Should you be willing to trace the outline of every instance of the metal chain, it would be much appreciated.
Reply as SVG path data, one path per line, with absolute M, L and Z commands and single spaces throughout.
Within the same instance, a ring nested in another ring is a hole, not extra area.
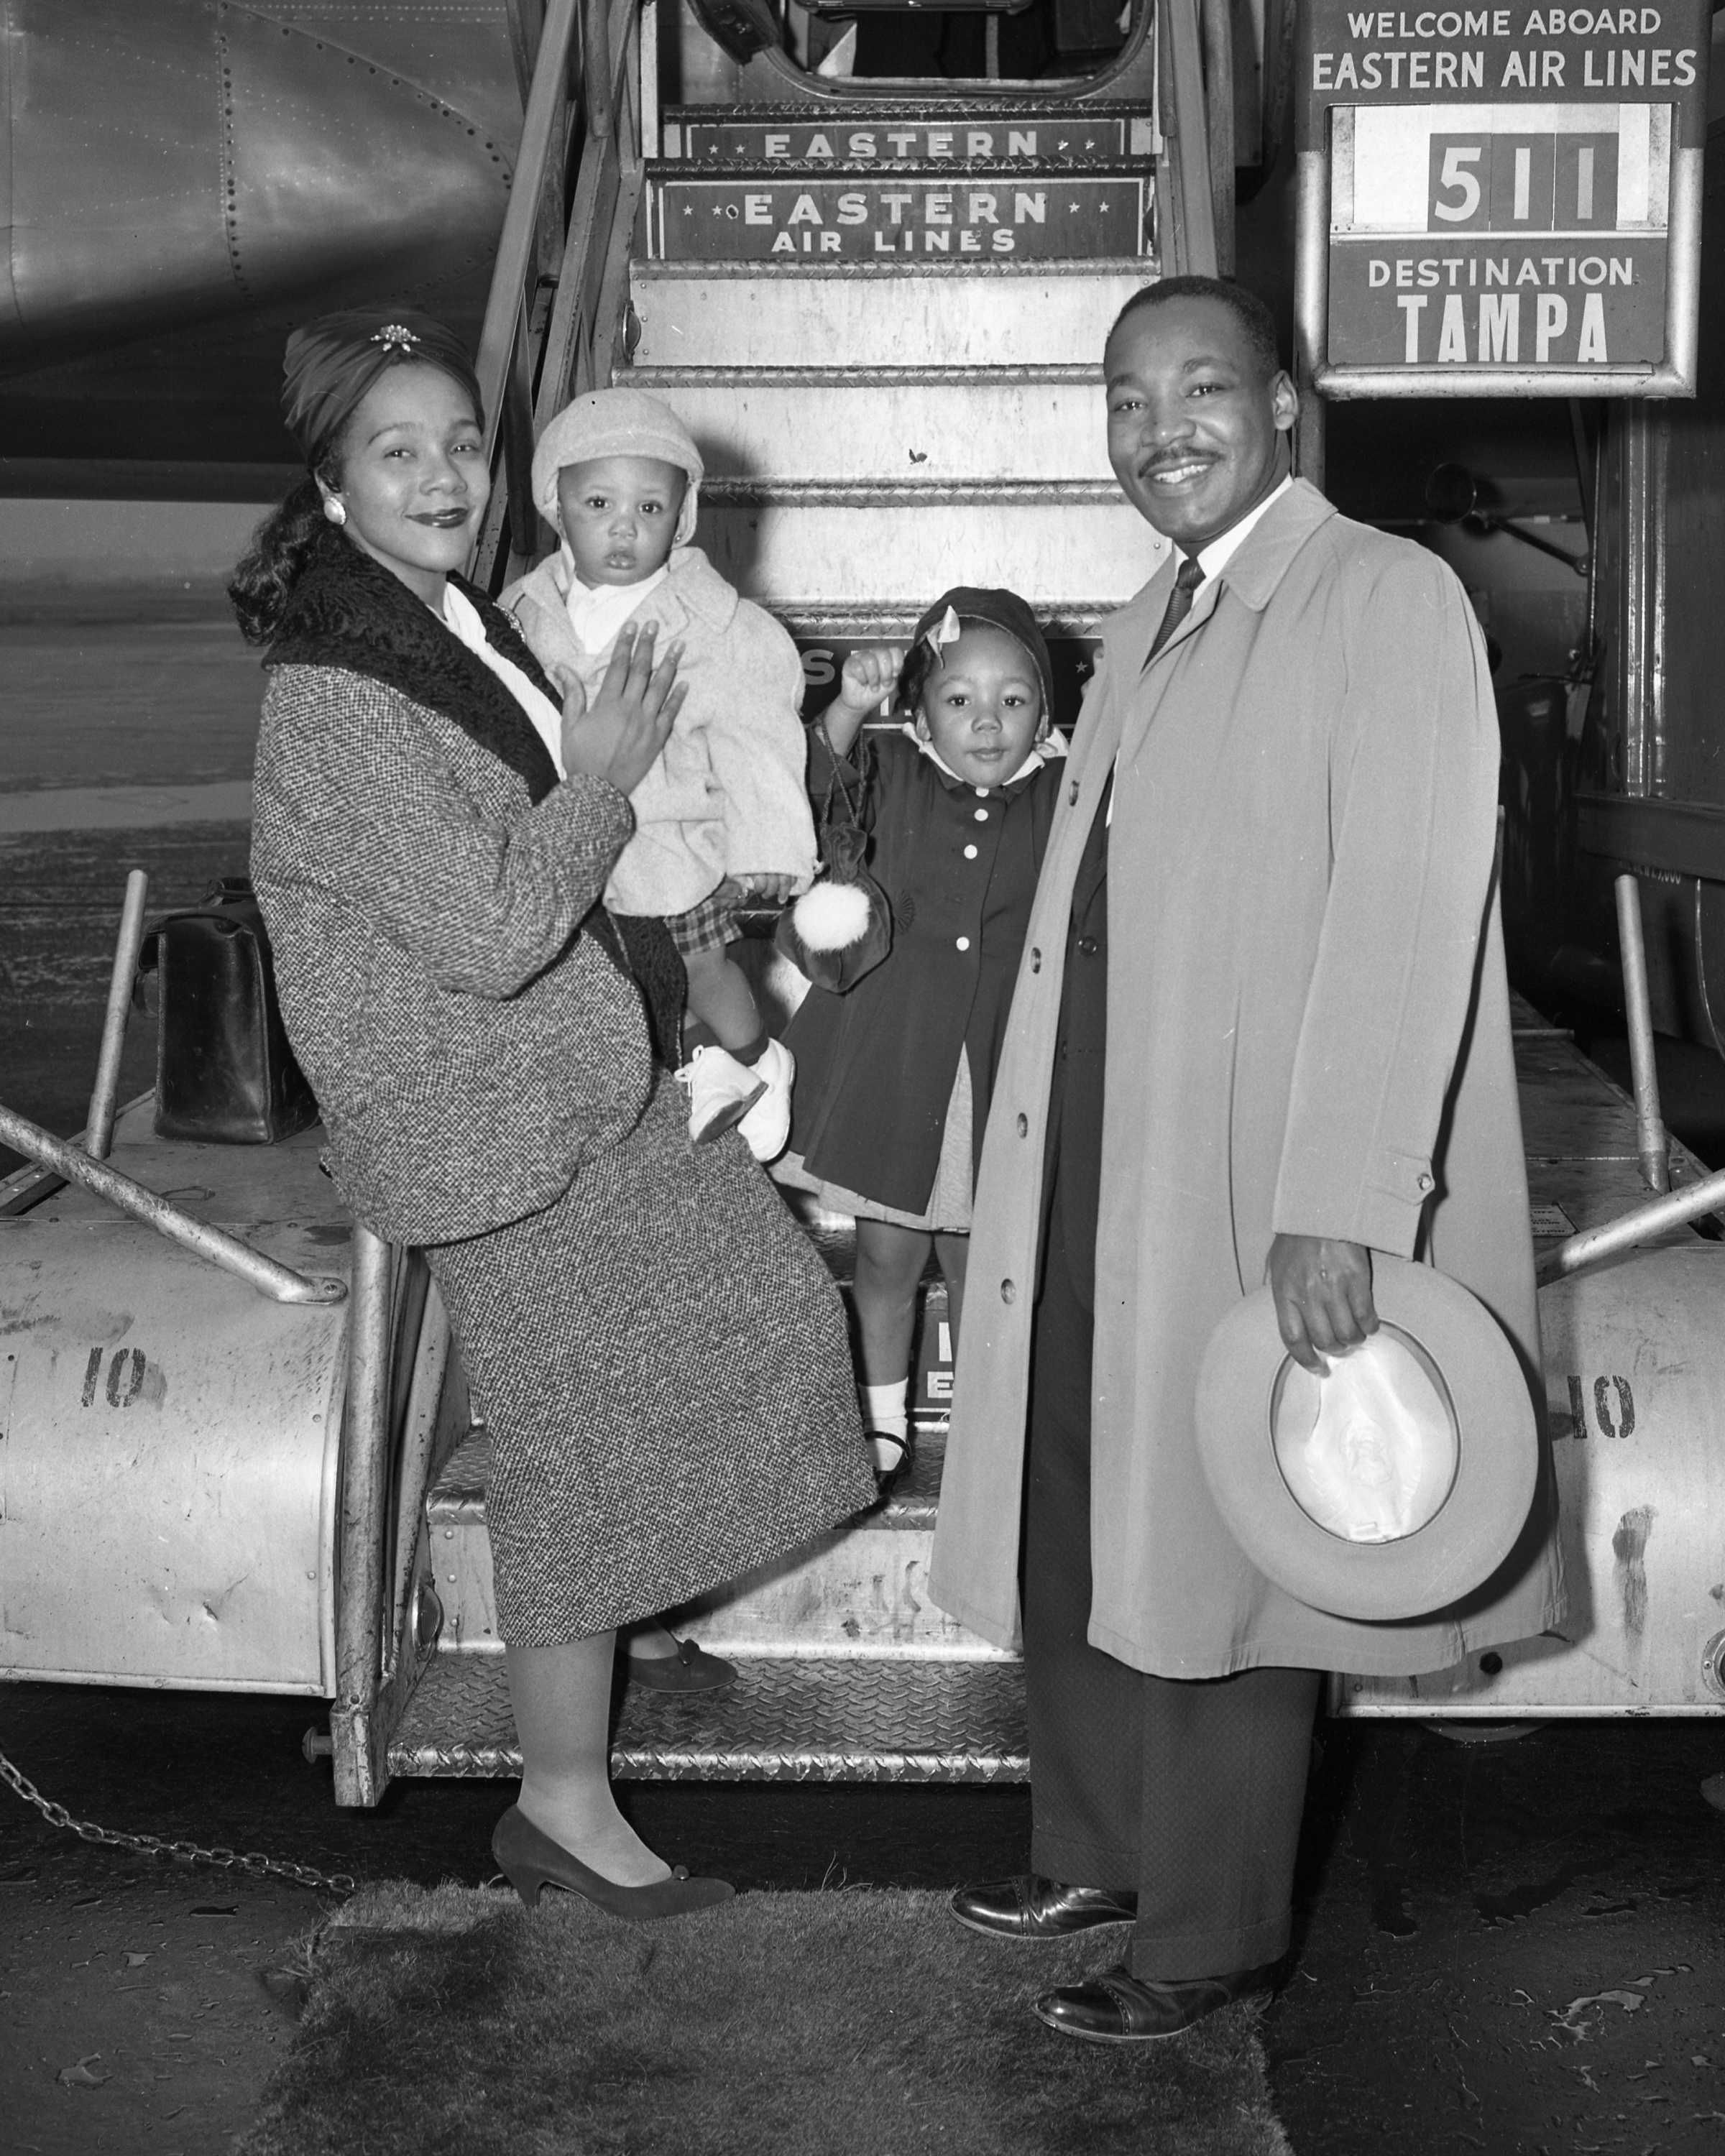
M 45 1798 L 4 1753 L 0 1752 L 0 1779 L 55 1828 L 69 1830 L 88 1842 L 127 1850 L 149 1856 L 228 1871 L 239 1871 L 254 1877 L 275 1877 L 345 1898 L 356 1892 L 356 1881 L 346 1873 L 325 1874 L 314 1868 L 255 1853 L 242 1855 L 219 1845 L 208 1849 L 188 1840 L 169 1842 L 152 1835 L 118 1831 L 72 1817 L 63 1806 Z

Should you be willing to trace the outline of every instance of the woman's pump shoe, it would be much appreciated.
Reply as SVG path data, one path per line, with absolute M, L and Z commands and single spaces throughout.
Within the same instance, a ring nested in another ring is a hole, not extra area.
M 577 1892 L 615 1915 L 635 1922 L 650 1921 L 714 1907 L 733 1898 L 735 1889 L 726 1881 L 714 1878 L 691 1878 L 685 1867 L 678 1867 L 670 1878 L 638 1887 L 621 1887 L 594 1871 L 534 1825 L 514 1805 L 500 1819 L 490 1840 L 493 1857 L 527 1908 L 536 1907 L 542 1889 L 548 1886 Z

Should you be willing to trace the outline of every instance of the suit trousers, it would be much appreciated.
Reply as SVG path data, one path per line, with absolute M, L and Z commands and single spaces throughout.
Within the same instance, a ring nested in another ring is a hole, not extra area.
M 1022 1599 L 1033 1806 L 1032 1869 L 1067 1884 L 1137 1889 L 1139 1902 L 1129 1967 L 1140 1979 L 1168 1980 L 1230 1974 L 1277 1960 L 1289 1947 L 1292 1872 L 1305 1796 L 1319 1675 L 1310 1670 L 1266 1667 L 1210 1681 L 1171 1680 L 1137 1671 L 1087 1642 L 1091 1603 L 1091 1407 L 1096 1235 L 1106 1022 L 1106 814 L 1098 814 L 1070 932 L 1050 1147 L 1055 1158 L 1045 1190 L 1044 1251 L 1034 1323 Z

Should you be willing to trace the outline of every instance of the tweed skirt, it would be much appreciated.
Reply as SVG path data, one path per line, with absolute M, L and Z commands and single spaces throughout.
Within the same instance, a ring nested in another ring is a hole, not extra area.
M 873 1501 L 875 1486 L 861 1440 L 845 1314 L 829 1274 L 739 1139 L 691 1146 L 683 1096 L 666 1075 L 631 1136 L 583 1171 L 554 1206 L 481 1236 L 427 1251 L 494 1454 L 486 1504 L 501 1637 L 509 1643 L 542 1647 L 585 1638 L 671 1607 L 793 1548 Z

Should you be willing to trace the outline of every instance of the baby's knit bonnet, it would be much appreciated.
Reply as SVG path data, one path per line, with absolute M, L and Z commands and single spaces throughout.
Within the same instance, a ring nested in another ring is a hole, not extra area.
M 683 470 L 689 477 L 673 544 L 686 545 L 693 534 L 704 463 L 692 437 L 668 405 L 649 394 L 625 388 L 588 392 L 575 398 L 550 422 L 535 449 L 531 475 L 534 502 L 553 529 L 561 531 L 557 498 L 558 474 L 571 466 L 614 455 L 655 459 Z

